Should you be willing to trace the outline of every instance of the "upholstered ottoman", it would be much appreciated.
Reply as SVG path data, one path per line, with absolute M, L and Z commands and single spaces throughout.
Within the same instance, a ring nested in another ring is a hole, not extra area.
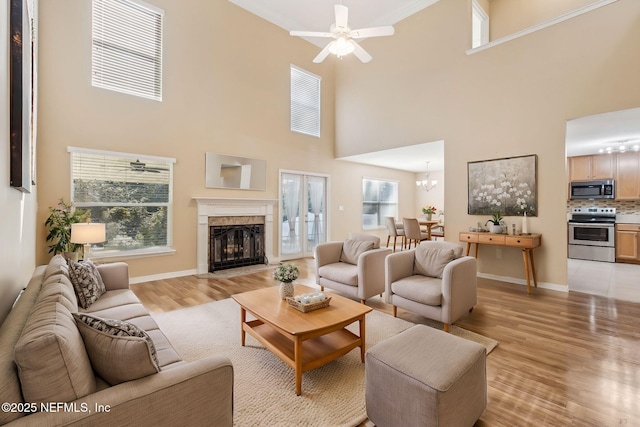
M 368 417 L 377 427 L 444 426 L 464 427 L 473 425 L 479 419 L 487 404 L 486 353 L 484 346 L 423 325 L 417 325 L 370 348 L 365 354 L 366 386 L 366 409 Z

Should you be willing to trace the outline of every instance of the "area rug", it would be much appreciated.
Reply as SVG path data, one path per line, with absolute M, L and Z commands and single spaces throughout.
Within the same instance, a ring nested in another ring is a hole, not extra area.
M 358 349 L 324 366 L 304 373 L 302 383 L 302 396 L 295 396 L 295 372 L 247 333 L 246 347 L 240 346 L 240 308 L 231 298 L 202 305 L 154 315 L 154 319 L 183 358 L 188 361 L 196 360 L 213 354 L 225 355 L 232 361 L 234 368 L 234 426 L 246 426 L 336 426 L 353 427 L 366 420 L 365 397 L 365 373 Z M 415 324 L 374 310 L 366 316 L 367 349 Z M 357 324 L 349 326 L 357 334 Z

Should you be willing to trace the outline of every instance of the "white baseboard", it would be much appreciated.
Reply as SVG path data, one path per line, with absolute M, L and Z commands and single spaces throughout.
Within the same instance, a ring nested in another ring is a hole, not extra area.
M 186 276 L 198 274 L 196 269 L 191 270 L 187 270 L 172 272 L 164 273 L 153 275 L 133 277 L 130 278 L 129 283 L 133 284 L 151 281 L 168 279 L 173 278 Z
M 482 273 L 477 273 L 477 277 L 516 284 L 526 286 L 526 279 L 522 279 L 518 278 Z M 540 288 L 549 289 L 562 292 L 569 292 L 568 286 L 545 282 L 538 281 L 538 287 Z M 531 280 L 531 285 L 533 288 L 533 280 Z

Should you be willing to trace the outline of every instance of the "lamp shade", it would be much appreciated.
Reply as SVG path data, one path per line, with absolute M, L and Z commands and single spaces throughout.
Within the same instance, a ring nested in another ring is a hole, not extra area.
M 106 241 L 105 227 L 105 223 L 76 223 L 71 225 L 71 237 L 70 241 L 73 243 L 85 244 L 90 243 L 98 243 Z

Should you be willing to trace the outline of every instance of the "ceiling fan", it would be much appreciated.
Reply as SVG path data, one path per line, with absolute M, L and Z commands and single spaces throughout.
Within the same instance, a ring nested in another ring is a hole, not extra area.
M 163 171 L 168 171 L 169 169 L 168 168 L 158 167 L 147 166 L 146 163 L 135 160 L 137 161 L 130 162 L 130 167 L 131 171 L 138 172 L 146 172 L 159 173 Z
M 354 39 L 383 36 L 389 36 L 394 34 L 394 28 L 390 26 L 375 27 L 353 30 L 348 27 L 348 8 L 343 5 L 335 5 L 335 22 L 330 28 L 330 32 L 290 31 L 290 35 L 294 36 L 311 37 L 326 37 L 334 39 L 314 58 L 313 63 L 321 63 L 330 53 L 334 53 L 339 57 L 352 53 L 364 63 L 369 62 L 373 57 L 361 47 Z

